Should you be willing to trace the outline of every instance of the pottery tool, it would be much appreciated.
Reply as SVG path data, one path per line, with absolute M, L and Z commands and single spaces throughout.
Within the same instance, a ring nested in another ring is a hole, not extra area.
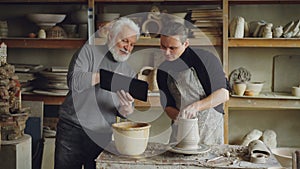
M 226 166 L 230 165 L 234 163 L 236 163 L 236 159 L 233 160 L 233 159 L 227 157 L 221 156 L 220 156 L 207 160 L 207 165 L 214 166 Z

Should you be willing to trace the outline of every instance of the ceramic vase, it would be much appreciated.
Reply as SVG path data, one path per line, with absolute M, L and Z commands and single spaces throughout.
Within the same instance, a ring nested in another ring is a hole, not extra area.
M 196 118 L 192 119 L 180 118 L 178 121 L 178 127 L 177 140 L 179 143 L 176 147 L 184 149 L 196 149 L 198 148 L 198 144 L 200 139 L 199 134 L 198 123 L 198 119 Z

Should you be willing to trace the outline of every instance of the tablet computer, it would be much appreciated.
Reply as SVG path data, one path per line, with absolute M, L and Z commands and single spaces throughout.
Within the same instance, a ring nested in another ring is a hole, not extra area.
M 130 77 L 116 73 L 107 70 L 101 69 L 100 70 L 100 86 L 101 88 L 109 91 L 114 92 L 121 90 L 123 90 L 130 93 L 131 96 L 136 99 L 143 101 L 147 101 L 148 89 L 148 83 L 145 81 L 140 80 Z

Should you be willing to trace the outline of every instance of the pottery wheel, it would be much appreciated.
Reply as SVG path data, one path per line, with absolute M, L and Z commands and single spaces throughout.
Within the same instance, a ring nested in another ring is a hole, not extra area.
M 180 148 L 175 146 L 170 148 L 169 151 L 174 152 L 172 153 L 187 154 L 201 154 L 206 153 L 210 151 L 210 146 L 204 144 L 200 144 L 199 143 L 198 148 L 194 149 L 188 149 Z

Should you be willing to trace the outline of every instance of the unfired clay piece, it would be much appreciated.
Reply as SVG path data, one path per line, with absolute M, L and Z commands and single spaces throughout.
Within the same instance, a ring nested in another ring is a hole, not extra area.
M 230 37 L 239 38 L 243 38 L 244 36 L 244 23 L 245 21 L 243 17 L 237 16 L 238 17 L 234 17 L 231 22 L 230 25 Z
M 292 21 L 290 22 L 283 27 L 283 34 L 288 34 L 286 33 L 290 32 L 290 30 L 294 24 L 294 21 Z
M 267 23 L 263 28 L 263 32 L 262 36 L 265 38 L 272 38 L 272 30 L 273 24 L 271 23 Z
M 278 38 L 282 36 L 283 32 L 283 27 L 282 26 L 278 26 L 274 28 L 273 32 L 273 36 L 276 38 Z
M 244 37 L 249 37 L 250 35 L 250 31 L 249 28 L 250 30 L 249 26 L 250 27 L 248 22 L 245 21 L 244 24 Z
M 253 37 L 259 37 L 260 36 L 260 32 L 262 32 L 262 28 L 266 23 L 266 22 L 262 20 L 263 21 L 259 21 L 255 24 L 257 24 L 256 27 L 256 28 L 253 34 Z
M 263 134 L 260 130 L 254 129 L 251 131 L 244 137 L 241 145 L 246 146 L 248 146 L 249 143 L 254 140 L 258 140 L 262 135 Z
M 265 144 L 260 140 L 254 140 L 250 142 L 248 148 L 249 148 L 250 158 L 250 162 L 257 163 L 266 163 L 267 158 L 269 157 L 271 153 Z
M 266 145 L 267 146 L 271 149 L 274 148 L 278 147 L 277 146 L 276 134 L 275 131 L 271 130 L 266 130 L 263 132 L 262 139 L 262 140 Z
M 299 30 L 300 22 L 300 20 L 296 20 L 298 21 L 295 21 L 295 23 L 291 30 L 293 33 L 292 32 L 292 37 L 295 37 L 297 34 Z

